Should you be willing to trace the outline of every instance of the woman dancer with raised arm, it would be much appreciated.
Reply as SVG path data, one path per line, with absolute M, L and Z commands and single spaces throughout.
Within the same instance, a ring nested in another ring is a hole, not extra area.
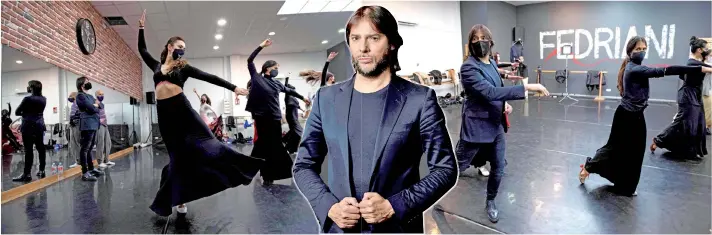
M 330 63 L 338 54 L 338 52 L 331 52 L 328 56 L 323 69 L 321 73 L 313 70 L 308 70 L 300 72 L 300 76 L 303 77 L 310 86 L 311 90 L 308 95 L 313 100 L 317 92 L 321 87 L 328 86 L 335 84 L 335 78 L 332 73 L 328 72 L 328 68 Z M 306 108 L 308 110 L 304 113 L 304 117 L 308 117 L 312 108 L 309 104 Z M 317 82 L 321 81 L 319 86 L 317 86 Z
M 293 162 L 282 142 L 281 118 L 282 120 L 279 98 L 280 92 L 302 99 L 309 106 L 310 100 L 297 93 L 294 89 L 288 88 L 275 79 L 278 74 L 279 65 L 276 61 L 270 60 L 266 61 L 259 72 L 255 69 L 254 60 L 255 58 L 263 48 L 269 47 L 273 42 L 269 39 L 265 39 L 260 45 L 248 58 L 248 68 L 251 77 L 250 98 L 247 102 L 246 110 L 252 113 L 259 139 L 255 139 L 255 144 L 252 152 L 252 156 L 256 156 L 267 160 L 260 172 L 264 185 L 269 185 L 275 180 L 286 179 L 292 177 L 292 168 Z
M 678 111 L 672 123 L 662 132 L 654 138 L 650 148 L 653 153 L 658 147 L 667 149 L 672 152 L 678 153 L 681 157 L 699 160 L 707 154 L 706 142 L 705 123 L 702 96 L 702 87 L 705 73 L 700 72 L 680 75 L 680 77 L 684 82 L 683 86 L 678 90 Z M 688 66 L 699 66 L 712 67 L 704 62 L 705 58 L 710 54 L 710 49 L 707 49 L 707 41 L 693 36 L 690 42 L 692 56 L 687 63 Z
M 626 47 L 627 57 L 622 64 L 618 76 L 618 88 L 622 97 L 621 102 L 614 115 L 610 134 L 607 144 L 598 150 L 593 158 L 587 157 L 585 164 L 581 164 L 581 170 L 579 174 L 579 179 L 582 184 L 590 173 L 595 173 L 607 179 L 614 184 L 613 191 L 618 194 L 628 196 L 633 196 L 637 195 L 636 189 L 639 182 L 645 149 L 647 132 L 644 113 L 649 97 L 649 79 L 669 75 L 678 75 L 694 73 L 711 73 L 712 69 L 698 66 L 672 66 L 660 68 L 653 68 L 642 65 L 647 49 L 647 43 L 644 37 L 636 36 L 629 40 Z
M 240 154 L 229 146 L 218 141 L 191 106 L 182 88 L 186 80 L 191 77 L 234 91 L 236 96 L 247 94 L 247 90 L 238 87 L 214 75 L 206 73 L 188 64 L 183 57 L 185 50 L 185 41 L 179 37 L 173 37 L 168 40 L 161 54 L 160 62 L 156 60 L 148 53 L 144 36 L 144 24 L 146 15 L 145 10 L 139 22 L 139 30 L 138 49 L 143 60 L 154 73 L 153 78 L 156 88 L 158 124 L 170 157 L 170 163 L 163 168 L 160 184 L 160 188 L 153 203 L 150 207 L 154 212 L 162 216 L 169 216 L 172 212 L 172 207 L 177 206 L 178 213 L 187 213 L 186 203 L 215 194 L 229 188 L 249 184 L 263 163 L 263 160 Z

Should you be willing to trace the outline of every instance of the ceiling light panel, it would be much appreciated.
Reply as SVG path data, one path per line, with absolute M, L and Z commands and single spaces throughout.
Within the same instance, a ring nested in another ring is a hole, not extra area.
M 309 0 L 286 0 L 282 7 L 280 9 L 278 13 L 278 15 L 294 14 L 298 14 L 300 11 L 308 1 Z
M 286 0 L 277 15 L 298 14 L 302 14 L 324 12 L 331 12 L 354 11 L 362 6 L 362 0 Z
M 316 13 L 321 12 L 322 9 L 328 4 L 329 4 L 329 1 L 325 0 L 309 0 L 305 6 L 301 9 L 300 13 L 304 14 L 307 13 Z
M 339 12 L 341 11 L 348 5 L 353 1 L 349 0 L 334 0 L 336 1 L 331 1 L 320 11 L 323 12 Z

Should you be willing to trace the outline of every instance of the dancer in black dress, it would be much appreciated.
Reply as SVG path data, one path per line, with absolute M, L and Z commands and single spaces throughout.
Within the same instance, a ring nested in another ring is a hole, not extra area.
M 172 206 L 178 206 L 177 213 L 187 213 L 186 203 L 215 194 L 229 188 L 249 184 L 265 160 L 240 154 L 229 146 L 218 141 L 192 107 L 184 93 L 182 88 L 186 80 L 191 77 L 234 91 L 236 96 L 247 94 L 247 90 L 240 88 L 214 75 L 206 73 L 188 64 L 182 57 L 185 50 L 185 41 L 179 37 L 171 37 L 166 44 L 161 55 L 160 62 L 155 60 L 148 52 L 144 36 L 145 11 L 139 22 L 139 30 L 138 49 L 143 60 L 154 73 L 153 78 L 156 88 L 158 124 L 171 160 L 168 165 L 164 167 L 161 175 L 160 188 L 153 203 L 150 207 L 154 212 L 162 216 L 169 216 L 172 212 Z
M 279 65 L 276 61 L 270 60 L 266 61 L 262 66 L 261 71 L 257 71 L 254 64 L 254 59 L 264 47 L 269 47 L 272 43 L 271 39 L 265 39 L 260 45 L 248 58 L 248 68 L 251 78 L 250 95 L 246 105 L 246 110 L 252 113 L 253 118 L 259 138 L 255 138 L 255 143 L 252 152 L 252 156 L 256 156 L 267 160 L 264 167 L 260 170 L 264 185 L 269 185 L 275 180 L 286 179 L 292 177 L 292 168 L 293 162 L 282 142 L 281 118 L 281 112 L 279 100 L 279 93 L 281 92 L 302 99 L 307 105 L 311 103 L 308 98 L 305 98 L 293 89 L 285 87 L 284 85 L 275 79 L 278 74 Z
M 702 96 L 702 87 L 705 74 L 700 72 L 681 75 L 680 77 L 684 82 L 682 87 L 678 91 L 678 111 L 671 124 L 661 133 L 654 138 L 650 149 L 652 153 L 658 148 L 665 148 L 672 152 L 679 154 L 681 157 L 699 160 L 707 154 L 706 142 L 705 123 Z M 687 66 L 699 66 L 712 67 L 703 61 L 709 55 L 710 50 L 706 48 L 707 44 L 705 40 L 692 36 L 690 44 L 693 57 L 687 61 Z
M 631 196 L 637 195 L 636 190 L 639 181 L 646 144 L 647 133 L 644 113 L 649 97 L 649 79 L 669 75 L 678 75 L 703 72 L 710 73 L 712 69 L 698 66 L 673 66 L 658 68 L 653 68 L 642 65 L 647 49 L 647 43 L 644 37 L 636 36 L 629 41 L 626 47 L 626 52 L 628 56 L 624 61 L 620 69 L 618 77 L 618 88 L 622 97 L 621 103 L 618 107 L 614 115 L 611 131 L 607 144 L 597 150 L 595 157 L 586 159 L 586 163 L 581 165 L 581 170 L 579 174 L 579 179 L 582 184 L 590 173 L 595 173 L 607 179 L 614 184 L 614 191 L 620 195 Z
M 303 128 L 299 122 L 298 116 L 298 111 L 302 110 L 298 101 L 296 98 L 290 95 L 285 95 L 286 117 L 287 122 L 289 127 L 289 131 L 283 136 L 283 141 L 287 150 L 291 154 L 297 152 L 302 134 Z M 285 86 L 291 89 L 295 89 L 295 87 L 288 83 L 289 77 L 285 78 Z

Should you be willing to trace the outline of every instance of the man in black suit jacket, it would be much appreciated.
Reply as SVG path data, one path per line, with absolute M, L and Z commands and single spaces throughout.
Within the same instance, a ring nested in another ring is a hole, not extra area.
M 312 112 L 308 118 L 294 167 L 294 180 L 300 191 L 310 203 L 320 225 L 320 229 L 325 232 L 423 233 L 423 212 L 434 204 L 456 184 L 458 170 L 443 111 L 438 105 L 435 93 L 432 89 L 411 83 L 395 75 L 399 68 L 397 57 L 398 48 L 402 45 L 402 39 L 397 31 L 397 22 L 387 9 L 377 6 L 365 6 L 356 11 L 347 24 L 346 35 L 356 73 L 354 77 L 340 84 L 322 88 L 317 92 Z M 422 179 L 418 171 L 421 158 L 424 152 L 431 172 Z M 328 154 L 329 184 L 325 184 L 319 176 L 321 166 Z
M 92 149 L 95 143 L 96 138 L 96 134 L 100 124 L 99 111 L 104 108 L 104 105 L 96 100 L 91 94 L 87 93 L 93 87 L 86 77 L 81 77 L 77 79 L 76 84 L 78 91 L 76 99 L 76 103 L 78 107 L 80 131 L 81 131 L 80 138 L 80 163 L 82 167 L 82 180 L 87 181 L 97 181 L 96 176 L 100 176 L 104 173 L 94 168 L 93 163 L 93 154 Z

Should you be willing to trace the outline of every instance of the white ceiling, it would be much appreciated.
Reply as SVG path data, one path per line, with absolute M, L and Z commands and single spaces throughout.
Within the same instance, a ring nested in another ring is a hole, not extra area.
M 51 68 L 55 66 L 45 62 L 35 57 L 28 54 L 7 46 L 2 44 L 2 72 L 9 72 L 30 70 L 39 69 Z M 15 62 L 19 60 L 22 61 L 22 65 Z
M 548 2 L 550 1 L 504 1 L 512 5 L 517 6 L 532 4 L 539 3 Z
M 272 38 L 273 45 L 262 53 L 266 54 L 322 51 L 344 40 L 344 35 L 338 32 L 345 24 L 352 12 L 336 12 L 290 15 L 276 15 L 285 1 L 246 1 L 232 2 L 216 1 L 212 2 L 204 1 L 91 1 L 95 8 L 104 16 L 123 16 L 129 26 L 112 26 L 115 30 L 133 50 L 137 52 L 138 22 L 144 8 L 147 12 L 146 35 L 148 49 L 155 58 L 159 56 L 167 40 L 173 36 L 182 36 L 186 41 L 186 56 L 190 58 L 216 57 L 231 55 L 248 55 L 266 38 Z M 222 27 L 217 26 L 217 21 L 223 17 L 228 23 Z M 223 39 L 218 41 L 214 35 L 219 32 L 223 34 Z M 272 31 L 276 33 L 273 37 L 267 34 Z M 212 48 L 216 45 L 220 46 L 219 51 Z M 322 44 L 322 40 L 329 40 L 328 44 Z M 288 19 L 279 20 L 284 17 Z

